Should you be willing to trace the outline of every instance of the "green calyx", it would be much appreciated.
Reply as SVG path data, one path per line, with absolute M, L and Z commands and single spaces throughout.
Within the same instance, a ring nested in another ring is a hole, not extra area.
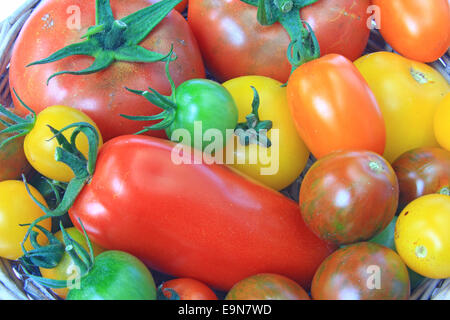
M 141 95 L 154 105 L 164 110 L 160 113 L 153 116 L 130 116 L 121 114 L 120 116 L 130 120 L 139 121 L 148 121 L 161 120 L 160 122 L 152 126 L 146 127 L 142 130 L 136 133 L 136 135 L 144 133 L 151 130 L 162 130 L 168 128 L 175 120 L 177 108 L 175 96 L 175 85 L 169 71 L 169 65 L 172 60 L 173 50 L 173 45 L 166 60 L 165 69 L 166 76 L 171 86 L 171 96 L 166 96 L 162 95 L 152 88 L 148 88 L 149 91 L 134 90 L 127 88 L 126 89 L 134 94 Z
M 36 113 L 23 102 L 18 95 L 14 89 L 12 90 L 18 99 L 26 109 L 30 111 L 30 114 L 24 118 L 17 115 L 0 104 L 0 114 L 3 114 L 10 122 L 0 118 L 0 122 L 6 127 L 4 130 L 0 131 L 0 135 L 14 133 L 12 136 L 4 140 L 0 145 L 0 149 L 6 145 L 6 144 L 15 139 L 26 135 L 34 128 L 36 120 Z
M 290 36 L 291 41 L 288 47 L 287 54 L 288 59 L 292 66 L 292 71 L 301 65 L 305 63 L 320 57 L 320 47 L 317 38 L 309 24 L 301 18 L 299 10 L 318 1 L 319 0 L 240 0 L 248 4 L 258 7 L 257 16 L 258 22 L 262 25 L 271 25 L 277 22 L 281 23 Z
M 55 155 L 55 159 L 60 162 L 64 163 L 70 167 L 75 176 L 67 185 L 62 199 L 58 199 L 56 208 L 50 209 L 36 199 L 30 191 L 29 187 L 24 175 L 22 177 L 29 195 L 45 214 L 34 221 L 30 225 L 22 243 L 22 248 L 25 254 L 26 252 L 24 244 L 32 233 L 34 228 L 40 222 L 47 219 L 55 217 L 60 217 L 67 213 L 83 188 L 91 179 L 95 169 L 99 142 L 99 135 L 95 127 L 88 123 L 81 122 L 72 124 L 64 128 L 59 131 L 49 126 L 49 128 L 54 134 L 53 139 L 57 139 L 60 146 L 56 148 Z M 80 133 L 83 133 L 87 138 L 89 144 L 88 159 L 76 148 L 76 139 Z M 66 139 L 62 133 L 73 128 L 70 141 Z
M 66 231 L 60 222 L 60 227 L 63 237 L 63 242 L 60 241 L 45 229 L 41 227 L 37 226 L 45 235 L 49 237 L 50 244 L 44 247 L 40 247 L 36 250 L 40 253 L 35 255 L 34 250 L 28 252 L 19 260 L 25 262 L 24 267 L 24 271 L 31 279 L 44 286 L 51 288 L 58 288 L 58 289 L 70 287 L 71 282 L 67 280 L 63 280 L 49 279 L 31 274 L 28 270 L 29 267 L 39 267 L 51 269 L 57 266 L 62 258 L 64 253 L 67 252 L 77 268 L 79 278 L 86 276 L 93 268 L 95 260 L 92 244 L 88 236 L 80 219 L 79 221 L 84 234 L 89 251 L 85 250 L 82 245 L 75 241 Z M 37 261 L 35 256 L 40 257 L 47 257 L 45 253 L 49 253 L 49 257 L 52 252 L 59 255 L 59 260 L 54 260 L 53 263 L 46 266 L 39 261 Z
M 47 81 L 47 85 L 51 79 L 61 74 L 84 75 L 91 74 L 102 70 L 108 67 L 116 61 L 137 62 L 150 63 L 164 60 L 169 56 L 147 50 L 139 45 L 148 35 L 167 15 L 182 0 L 164 0 L 145 8 L 119 20 L 116 20 L 113 15 L 109 0 L 96 0 L 96 25 L 89 28 L 87 32 L 81 39 L 87 39 L 82 42 L 72 44 L 61 49 L 44 59 L 31 63 L 27 67 L 35 65 L 51 63 L 74 55 L 85 55 L 94 57 L 95 59 L 92 65 L 84 70 L 76 71 L 62 71 L 51 75 Z
M 267 132 L 272 128 L 272 121 L 268 120 L 260 120 L 258 111 L 260 103 L 259 95 L 256 89 L 251 85 L 254 95 L 252 103 L 252 113 L 246 116 L 246 122 L 242 123 L 238 123 L 235 129 L 234 133 L 239 139 L 239 141 L 242 145 L 247 146 L 250 144 L 258 144 L 264 147 L 268 148 L 272 145 L 270 140 L 267 136 Z

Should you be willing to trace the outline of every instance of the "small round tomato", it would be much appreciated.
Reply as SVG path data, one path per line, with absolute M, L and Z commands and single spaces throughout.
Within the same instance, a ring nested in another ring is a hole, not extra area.
M 51 269 L 40 268 L 41 275 L 45 278 L 59 280 L 65 280 L 74 279 L 77 274 L 77 270 L 73 261 L 68 253 L 64 252 L 62 259 L 56 267 Z M 88 251 L 89 249 L 84 236 L 78 229 L 73 227 L 67 228 L 65 230 L 73 240 L 80 244 L 84 249 Z M 51 289 L 62 298 L 66 298 L 69 288 L 63 288 L 61 289 Z M 105 250 L 94 243 L 91 242 L 93 248 L 94 256 L 96 256 Z M 58 231 L 55 236 L 58 240 L 63 241 L 62 231 Z
M 450 92 L 441 102 L 437 108 L 434 119 L 434 131 L 436 139 L 440 145 L 440 146 L 449 151 L 450 151 L 450 96 Z
M 391 163 L 403 153 L 416 148 L 425 147 L 438 147 L 433 128 L 433 121 L 437 106 L 449 91 L 450 87 L 445 78 L 437 71 L 428 65 L 407 59 L 397 54 L 389 52 L 377 52 L 365 56 L 359 59 L 354 63 L 368 83 L 376 98 L 384 118 L 386 129 L 386 148 L 383 156 Z
M 0 257 L 12 260 L 16 260 L 22 256 L 23 252 L 21 246 L 27 231 L 27 226 L 19 226 L 22 224 L 29 224 L 45 214 L 32 199 L 28 193 L 25 185 L 22 181 L 8 180 L 0 182 Z M 29 185 L 29 188 L 32 195 L 44 205 L 45 201 L 41 194 L 33 187 Z M 39 223 L 39 225 L 47 229 L 51 229 L 51 222 L 49 218 Z M 26 251 L 32 249 L 29 238 L 25 244 Z M 44 244 L 41 236 L 38 236 L 38 242 L 42 245 Z
M 113 250 L 104 252 L 95 257 L 94 265 L 87 275 L 81 278 L 79 288 L 74 288 L 70 289 L 67 296 L 67 300 L 156 300 L 156 288 L 152 274 L 140 260 L 133 256 L 127 253 Z
M 304 220 L 313 232 L 323 239 L 341 244 L 346 244 L 368 240 L 386 227 L 393 218 L 397 210 L 399 189 L 397 179 L 393 170 L 388 162 L 376 153 L 366 151 L 344 152 L 337 152 L 318 160 L 310 169 L 305 176 L 300 189 L 300 196 L 299 201 L 302 215 Z
M 24 139 L 25 138 L 21 137 L 8 142 L 0 149 L 0 181 L 18 179 L 22 174 L 26 174 L 30 169 L 29 164 L 25 156 L 23 147 Z M 0 143 L 1 145 L 4 141 L 12 136 L 12 134 L 8 134 L 0 134 Z M 4 125 L 0 123 L 0 131 L 6 128 Z M 0 116 L 1 119 L 6 120 L 3 116 Z
M 298 131 L 304 142 L 316 158 L 322 157 L 334 151 L 345 150 L 368 150 L 382 154 L 385 147 L 385 124 L 376 100 L 366 82 L 352 62 L 340 55 L 331 54 L 302 65 L 293 72 L 287 84 L 288 103 Z
M 410 283 L 407 269 L 401 258 L 392 250 L 384 246 L 368 242 L 362 242 L 339 249 L 332 254 L 320 265 L 313 279 L 311 291 L 312 298 L 315 300 L 405 300 L 409 298 L 410 290 Z
M 380 31 L 385 40 L 398 52 L 404 56 L 417 61 L 426 62 L 432 62 L 443 56 L 450 46 L 450 14 L 449 5 L 447 0 L 435 0 L 431 1 L 427 0 L 373 0 L 373 4 L 379 8 L 381 18 Z
M 24 143 L 25 154 L 29 162 L 33 167 L 37 171 L 48 178 L 62 182 L 68 182 L 75 176 L 70 167 L 63 163 L 55 160 L 55 150 L 59 145 L 56 139 L 51 139 L 54 135 L 47 125 L 49 125 L 55 129 L 60 130 L 69 125 L 80 122 L 85 122 L 94 126 L 98 131 L 100 140 L 98 146 L 102 146 L 102 140 L 100 132 L 95 124 L 87 115 L 80 111 L 70 107 L 58 105 L 47 108 L 37 115 L 33 129 L 26 135 Z M 79 151 L 87 158 L 89 148 L 87 137 L 83 134 L 79 134 L 76 140 L 76 144 Z M 62 134 L 70 141 L 70 137 L 74 129 L 69 129 Z
M 244 279 L 235 284 L 228 293 L 225 299 L 228 300 L 310 300 L 310 298 L 305 290 L 297 283 L 287 277 L 276 274 L 266 273 L 268 274 L 258 274 Z
M 188 278 L 180 278 L 166 281 L 158 287 L 158 292 L 161 296 L 161 299 L 176 300 L 218 300 L 216 295 L 208 286 L 201 282 L 197 280 Z
M 400 190 L 399 206 L 402 208 L 415 199 L 427 194 L 436 193 L 450 193 L 450 151 L 438 148 L 419 148 L 407 152 L 402 155 L 392 164 L 398 178 Z
M 244 76 L 227 81 L 223 85 L 233 96 L 239 111 L 239 123 L 245 123 L 246 117 L 252 114 L 252 103 L 255 95 L 251 87 L 255 88 L 259 98 L 258 121 L 272 121 L 271 129 L 267 131 L 267 137 L 271 142 L 270 146 L 263 146 L 257 143 L 252 143 L 245 146 L 235 134 L 233 141 L 234 158 L 231 166 L 270 187 L 280 190 L 288 186 L 297 179 L 305 167 L 309 156 L 309 152 L 296 130 L 287 102 L 286 89 L 279 81 L 262 76 Z
M 395 242 L 397 251 L 409 268 L 426 277 L 436 279 L 446 278 L 450 277 L 450 196 L 439 194 L 429 194 L 421 197 L 413 201 L 404 208 L 398 218 L 395 230 Z

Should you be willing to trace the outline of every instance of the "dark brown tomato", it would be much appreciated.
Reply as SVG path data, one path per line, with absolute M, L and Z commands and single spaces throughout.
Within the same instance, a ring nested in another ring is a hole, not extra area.
M 338 151 L 318 160 L 307 173 L 302 183 L 300 191 L 300 207 L 303 218 L 312 231 L 321 238 L 341 244 L 347 244 L 370 239 L 385 228 L 392 220 L 397 210 L 399 189 L 397 179 L 392 168 L 388 162 L 378 154 L 367 151 Z
M 400 189 L 399 207 L 402 208 L 414 200 L 424 195 L 435 193 L 440 193 L 449 194 L 450 190 L 450 152 L 444 149 L 438 148 L 418 148 L 407 152 L 400 156 L 392 165 L 397 175 Z
M 256 18 L 257 8 L 240 0 L 190 0 L 188 8 L 188 21 L 197 39 L 208 69 L 218 80 L 224 81 L 241 76 L 250 75 L 260 75 L 269 77 L 285 83 L 291 72 L 291 66 L 287 59 L 287 49 L 290 42 L 288 34 L 279 22 L 267 27 L 259 24 Z M 366 47 L 370 32 L 366 25 L 367 16 L 366 12 L 370 0 L 321 0 L 311 6 L 301 10 L 301 17 L 311 24 L 318 39 L 322 54 L 335 53 L 340 54 L 351 60 L 358 58 Z
M 9 180 L 14 180 L 20 178 L 21 175 L 30 172 L 30 166 L 25 156 L 23 147 L 24 139 L 23 137 L 12 140 L 0 149 L 0 181 Z M 0 134 L 0 144 L 11 136 L 11 134 Z M 4 125 L 0 123 L 0 131 L 6 128 Z M 4 119 L 1 115 L 0 118 Z
M 373 243 L 366 242 L 362 242 L 339 249 L 322 262 L 313 279 L 311 293 L 313 300 L 405 300 L 409 298 L 410 290 L 410 284 L 408 272 L 406 267 L 399 255 L 392 250 L 384 246 Z
M 258 274 L 247 278 L 234 285 L 225 298 L 227 300 L 310 300 L 310 298 L 306 291 L 298 284 L 289 278 L 280 275 L 267 273 L 268 274 Z
M 63 75 L 53 78 L 47 86 L 46 81 L 50 75 L 63 70 L 82 70 L 93 64 L 94 58 L 87 56 L 72 56 L 53 63 L 26 67 L 29 63 L 45 58 L 67 45 L 79 42 L 89 27 L 95 25 L 95 1 L 74 0 L 49 0 L 44 2 L 35 10 L 23 28 L 15 44 L 11 62 L 10 85 L 31 108 L 38 113 L 47 107 L 55 105 L 67 105 L 81 110 L 91 117 L 98 126 L 105 141 L 117 136 L 136 133 L 146 126 L 154 122 L 141 122 L 125 119 L 119 114 L 134 115 L 153 115 L 162 111 L 140 96 L 127 91 L 125 87 L 138 90 L 146 90 L 150 86 L 165 95 L 170 94 L 170 85 L 166 76 L 164 62 L 144 63 L 115 62 L 105 70 L 92 74 L 83 76 Z M 173 44 L 177 59 L 170 66 L 170 71 L 176 85 L 193 78 L 203 78 L 205 73 L 201 55 L 197 43 L 185 19 L 176 10 L 172 10 L 152 31 L 140 44 L 144 48 L 166 55 Z M 112 11 L 117 20 L 157 2 L 157 0 L 110 0 Z M 68 7 L 78 6 L 80 10 L 80 30 L 67 28 L 67 22 L 71 15 L 67 13 Z M 149 131 L 149 135 L 165 137 L 164 131 Z M 14 105 L 24 113 L 28 113 L 15 98 Z

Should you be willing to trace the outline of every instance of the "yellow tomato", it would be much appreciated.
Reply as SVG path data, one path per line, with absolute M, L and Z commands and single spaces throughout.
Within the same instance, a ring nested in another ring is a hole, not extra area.
M 100 139 L 99 146 L 103 145 L 100 132 L 95 123 L 84 113 L 74 108 L 59 105 L 46 108 L 42 112 L 37 115 L 36 121 L 33 129 L 26 135 L 24 143 L 24 151 L 29 163 L 33 166 L 33 168 L 44 176 L 51 179 L 63 182 L 68 182 L 75 176 L 68 165 L 55 161 L 55 150 L 59 145 L 56 139 L 50 140 L 54 135 L 48 127 L 48 125 L 58 130 L 74 123 L 82 122 L 86 122 L 94 126 L 99 134 Z M 80 133 L 76 140 L 76 146 L 86 158 L 88 154 L 88 140 L 84 134 Z M 70 141 L 70 137 L 74 129 L 69 129 L 62 134 Z
M 435 279 L 450 278 L 450 196 L 439 194 L 429 194 L 421 197 L 413 201 L 405 207 L 398 218 L 395 229 L 395 242 L 397 251 L 409 268 L 426 277 Z
M 410 60 L 396 54 L 388 52 L 377 52 L 362 57 L 355 61 L 356 66 L 365 78 L 376 97 L 385 120 L 387 136 L 384 157 L 392 163 L 398 157 L 405 152 L 419 147 L 438 147 L 433 128 L 433 121 L 437 106 L 444 97 L 450 90 L 450 86 L 440 73 L 428 65 Z
M 443 148 L 450 151 L 450 94 L 447 94 L 445 98 L 441 102 L 438 107 L 435 114 L 434 121 L 434 131 L 436 139 L 441 146 Z
M 238 108 L 240 124 L 245 122 L 248 115 L 252 113 L 252 103 L 255 96 L 251 86 L 255 87 L 260 99 L 258 114 L 261 121 L 272 120 L 272 129 L 267 132 L 267 136 L 272 143 L 269 148 L 258 144 L 242 145 L 236 135 L 227 146 L 227 151 L 233 153 L 226 163 L 237 170 L 274 189 L 280 190 L 288 186 L 296 180 L 305 167 L 309 156 L 309 152 L 296 130 L 287 102 L 286 89 L 280 82 L 263 76 L 244 76 L 227 81 L 223 85 L 232 95 Z
M 20 224 L 29 224 L 45 214 L 32 199 L 27 191 L 24 183 L 20 181 L 10 180 L 0 182 L 0 257 L 12 260 L 16 260 L 23 255 L 21 244 L 28 230 L 28 226 L 20 226 Z M 46 203 L 41 194 L 33 187 L 29 184 L 29 189 L 33 196 L 43 204 Z M 47 219 L 38 224 L 48 230 L 51 228 L 51 220 Z M 24 247 L 28 250 L 32 249 L 29 238 Z M 42 245 L 46 243 L 42 240 L 46 238 L 40 235 L 37 241 Z
M 74 280 L 77 276 L 77 270 L 75 265 L 69 254 L 66 251 L 58 265 L 54 268 L 50 269 L 40 268 L 40 272 L 44 278 L 58 280 Z M 81 245 L 89 252 L 89 248 L 88 247 L 85 239 L 84 234 L 77 229 L 73 227 L 71 228 L 65 228 L 66 232 L 77 242 Z M 61 297 L 64 298 L 66 297 L 69 290 L 70 289 L 66 288 L 61 289 L 51 289 Z M 104 249 L 95 244 L 91 242 L 93 248 L 94 256 L 96 256 L 104 251 Z M 54 236 L 61 241 L 63 241 L 62 231 L 58 231 Z

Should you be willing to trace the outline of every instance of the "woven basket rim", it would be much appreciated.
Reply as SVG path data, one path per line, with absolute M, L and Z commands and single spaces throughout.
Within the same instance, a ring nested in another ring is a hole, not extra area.
M 14 42 L 23 26 L 28 18 L 39 3 L 45 0 L 28 0 L 11 15 L 0 23 L 0 103 L 9 107 L 13 107 L 11 96 L 9 90 L 9 62 Z M 24 276 L 19 264 L 15 262 L 0 258 L 0 300 L 28 300 L 45 299 L 50 300 L 59 299 L 57 295 L 28 278 Z M 418 286 L 411 294 L 410 300 L 450 300 L 450 278 L 448 279 L 427 279 Z M 369 39 L 368 48 L 369 52 L 380 51 L 393 51 L 391 47 L 385 44 L 380 44 L 381 37 L 377 31 L 373 31 L 371 38 Z M 450 83 L 449 56 L 450 49 L 445 56 L 430 65 L 440 72 Z M 298 200 L 298 191 L 303 175 L 307 170 L 306 168 L 300 178 L 289 187 L 281 192 L 294 200 Z M 313 163 L 311 158 L 307 168 Z

